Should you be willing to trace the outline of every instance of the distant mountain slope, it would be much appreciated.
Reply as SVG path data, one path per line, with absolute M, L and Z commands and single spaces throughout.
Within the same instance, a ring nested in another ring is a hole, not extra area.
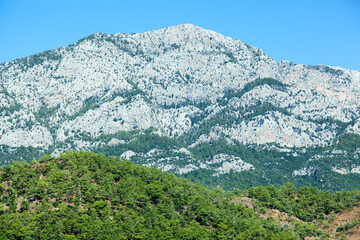
M 324 222 L 317 219 L 330 217 L 337 212 L 341 212 L 359 203 L 359 191 L 334 194 L 319 191 L 315 188 L 304 188 L 296 191 L 292 184 L 287 183 L 279 190 L 272 186 L 252 188 L 242 193 L 238 189 L 233 192 L 225 192 L 221 189 L 210 190 L 168 173 L 164 173 L 156 169 L 137 165 L 126 160 L 122 161 L 117 158 L 81 152 L 74 152 L 61 155 L 55 159 L 48 155 L 31 163 L 16 163 L 2 167 L 0 171 L 0 233 L 1 239 L 207 239 L 303 239 L 307 236 L 325 237 L 330 236 L 315 225 L 313 219 L 319 224 Z M 285 225 L 281 219 L 266 218 L 258 212 L 275 211 L 270 208 L 281 209 L 289 214 Z M 351 222 L 356 226 L 357 222 Z
M 358 147 L 343 158 L 325 163 L 323 159 L 334 158 L 327 151 L 339 152 L 336 143 L 340 138 L 359 139 L 351 136 L 360 134 L 360 72 L 335 67 L 299 65 L 288 62 L 277 62 L 257 48 L 208 30 L 189 24 L 185 24 L 154 31 L 134 34 L 110 34 L 97 33 L 82 39 L 70 46 L 48 51 L 0 65 L 1 84 L 0 89 L 0 139 L 2 164 L 8 164 L 10 160 L 33 159 L 44 153 L 56 154 L 68 150 L 92 150 L 129 158 L 133 161 L 180 174 L 196 174 L 203 171 L 214 185 L 219 177 L 228 177 L 232 173 L 251 178 L 253 182 L 281 184 L 291 178 L 295 181 L 335 190 L 354 188 L 358 182 L 360 164 L 357 159 L 360 148 L 360 142 L 354 142 Z M 209 145 L 215 146 L 210 155 L 205 151 L 198 151 Z M 251 152 L 261 153 L 257 159 L 247 154 Z M 150 142 L 136 145 L 143 139 Z M 320 161 L 310 161 L 319 155 Z M 322 148 L 319 154 L 313 148 Z M 249 185 L 241 181 L 238 186 Z M 270 156 L 265 151 L 275 151 Z M 220 183 L 229 187 L 227 181 Z

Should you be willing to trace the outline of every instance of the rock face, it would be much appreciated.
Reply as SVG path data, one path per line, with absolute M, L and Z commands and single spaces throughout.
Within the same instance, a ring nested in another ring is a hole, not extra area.
M 0 132 L 0 144 L 16 149 L 20 147 L 32 147 L 55 154 L 65 150 L 92 150 L 105 145 L 112 147 L 131 143 L 131 139 L 118 139 L 113 136 L 120 132 L 140 132 L 155 133 L 161 136 L 179 140 L 186 151 L 199 145 L 224 140 L 228 145 L 241 144 L 285 152 L 317 146 L 329 146 L 343 133 L 360 134 L 359 120 L 360 108 L 360 72 L 337 67 L 301 65 L 285 61 L 277 62 L 259 49 L 209 30 L 189 24 L 185 24 L 154 31 L 134 34 L 119 33 L 113 35 L 98 33 L 89 36 L 70 46 L 48 51 L 0 65 Z M 179 151 L 171 156 L 163 156 L 162 167 L 149 157 L 132 150 L 123 156 L 132 158 L 138 156 L 149 160 L 145 164 L 180 173 L 211 168 L 210 158 L 201 161 L 190 154 Z M 217 175 L 235 171 L 256 169 L 252 165 L 230 156 L 223 161 L 229 163 L 220 165 L 214 170 Z M 183 157 L 190 162 L 184 166 L 177 165 L 176 157 Z M 106 136 L 112 137 L 105 142 Z

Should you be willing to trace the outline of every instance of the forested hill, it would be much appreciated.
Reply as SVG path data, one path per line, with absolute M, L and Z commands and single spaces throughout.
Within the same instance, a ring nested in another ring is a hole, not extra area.
M 323 192 L 311 187 L 295 189 L 294 185 L 287 183 L 280 188 L 269 186 L 226 192 L 220 188 L 211 190 L 169 173 L 164 173 L 157 169 L 138 165 L 118 158 L 82 152 L 70 152 L 55 158 L 44 156 L 39 160 L 31 163 L 16 163 L 2 167 L 0 171 L 0 239 L 7 239 L 303 239 L 307 236 L 322 237 L 322 238 L 355 236 L 353 230 L 359 228 L 358 218 L 351 218 L 336 227 L 336 231 L 332 232 L 327 229 L 343 213 L 347 213 L 360 202 L 360 191 L 331 193 Z

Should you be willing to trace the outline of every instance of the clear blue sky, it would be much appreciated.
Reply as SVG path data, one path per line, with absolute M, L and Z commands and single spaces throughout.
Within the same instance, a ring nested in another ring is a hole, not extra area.
M 0 0 L 0 63 L 31 55 L 46 50 L 52 49 L 71 44 L 82 38 L 95 32 L 113 33 L 124 32 L 130 33 L 147 31 L 185 23 L 191 23 L 207 29 L 213 30 L 222 34 L 260 48 L 266 53 L 278 61 L 285 60 L 312 65 L 323 64 L 333 66 L 337 66 L 360 71 L 360 0 L 254 0 L 250 1 L 234 0 L 206 0 L 152 1 L 120 0 L 116 1 L 104 0 L 98 1 L 88 0 L 84 1 L 76 0 Z

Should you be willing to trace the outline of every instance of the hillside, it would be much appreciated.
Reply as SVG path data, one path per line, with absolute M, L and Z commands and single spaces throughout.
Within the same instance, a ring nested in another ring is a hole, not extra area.
M 0 148 L 0 165 L 22 160 L 31 161 L 46 153 L 56 156 L 61 152 L 72 150 L 82 150 L 113 155 L 141 164 L 188 177 L 212 187 L 219 186 L 228 189 L 248 187 L 261 184 L 272 184 L 280 186 L 289 180 L 299 186 L 313 185 L 326 190 L 336 191 L 360 188 L 360 164 L 358 156 L 360 152 L 360 72 L 329 66 L 311 66 L 284 61 L 277 62 L 258 48 L 250 46 L 238 40 L 189 24 L 185 24 L 149 32 L 132 34 L 123 33 L 113 34 L 97 33 L 84 38 L 69 46 L 47 51 L 0 65 Z
M 157 169 L 136 165 L 126 160 L 83 152 L 60 154 L 57 158 L 46 156 L 31 163 L 16 163 L 2 167 L 0 174 L 0 189 L 1 193 L 0 204 L 0 236 L 5 239 L 212 239 L 303 239 L 307 236 L 316 236 L 326 238 L 332 235 L 320 229 L 320 225 L 313 223 L 325 220 L 337 213 L 350 210 L 354 206 L 359 204 L 360 191 L 333 193 L 322 192 L 314 188 L 304 188 L 296 190 L 292 184 L 287 183 L 279 190 L 272 186 L 251 188 L 243 192 L 238 189 L 228 193 L 220 189 L 211 190 L 168 173 L 164 173 Z M 280 209 L 288 214 L 287 222 L 264 216 L 269 209 Z M 358 226 L 359 222 L 352 222 L 353 225 L 346 225 L 348 230 Z M 328 224 L 333 222 L 327 219 Z M 339 228 L 339 232 L 344 230 Z

